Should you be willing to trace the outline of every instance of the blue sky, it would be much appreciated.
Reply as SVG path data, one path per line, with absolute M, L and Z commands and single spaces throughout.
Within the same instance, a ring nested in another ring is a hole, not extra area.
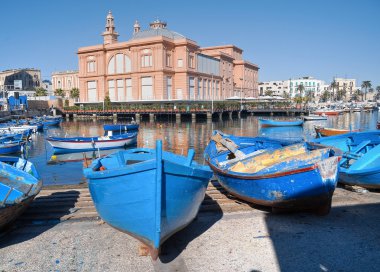
M 2 34 L 0 44 L 0 70 L 15 68 L 33 67 L 41 69 L 43 79 L 50 79 L 52 71 L 71 70 L 77 69 L 77 59 L 76 52 L 79 47 L 101 43 L 103 39 L 100 35 L 104 28 L 107 11 L 112 10 L 121 41 L 129 40 L 132 32 L 134 20 L 138 19 L 143 29 L 153 20 L 157 18 L 167 21 L 169 29 L 176 31 L 195 41 L 201 46 L 208 46 L 226 44 L 234 44 L 244 50 L 244 58 L 260 66 L 259 81 L 282 80 L 308 75 L 331 82 L 334 76 L 340 77 L 355 78 L 360 82 L 364 80 L 371 80 L 374 86 L 380 85 L 380 1 L 374 0 L 256 0 L 174 1 L 160 0 L 152 1 L 142 0 L 136 1 L 108 0 L 68 0 L 54 1 L 48 0 L 28 1 L 24 0 L 14 1 L 6 0 L 1 3 Z

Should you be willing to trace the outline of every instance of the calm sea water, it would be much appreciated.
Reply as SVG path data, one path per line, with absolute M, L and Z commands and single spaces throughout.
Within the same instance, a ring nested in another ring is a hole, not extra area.
M 321 125 L 326 127 L 343 128 L 361 129 L 362 130 L 375 129 L 378 118 L 378 112 L 371 113 L 346 113 L 342 115 L 329 117 L 327 121 L 321 121 L 305 122 L 304 127 L 280 128 L 272 128 L 260 129 L 258 123 L 258 119 L 263 117 L 251 116 L 246 117 L 248 118 L 209 122 L 204 121 L 190 122 L 161 121 L 159 122 L 141 122 L 138 137 L 137 147 L 155 147 L 155 139 L 162 139 L 164 149 L 178 154 L 182 154 L 186 155 L 189 148 L 193 148 L 196 153 L 195 159 L 200 163 L 204 163 L 203 158 L 203 151 L 213 130 L 220 130 L 226 133 L 242 136 L 255 136 L 259 135 L 280 138 L 300 138 L 309 139 L 315 137 L 314 126 Z M 30 143 L 29 156 L 30 160 L 34 163 L 43 179 L 45 185 L 77 184 L 84 181 L 82 170 L 83 164 L 81 160 L 83 157 L 83 153 L 76 153 L 60 155 L 54 155 L 53 150 L 50 145 L 45 139 L 46 136 L 54 135 L 65 136 L 95 136 L 104 134 L 103 128 L 103 124 L 112 123 L 112 120 L 72 120 L 68 121 L 64 121 L 59 128 L 50 128 L 42 133 L 38 133 L 32 136 L 32 142 Z M 264 117 L 269 119 L 287 120 L 291 120 L 291 117 Z M 99 156 L 99 152 L 86 152 L 87 157 L 95 157 Z M 100 151 L 100 155 L 115 152 L 115 150 L 111 151 Z M 123 123 L 122 119 L 117 123 Z

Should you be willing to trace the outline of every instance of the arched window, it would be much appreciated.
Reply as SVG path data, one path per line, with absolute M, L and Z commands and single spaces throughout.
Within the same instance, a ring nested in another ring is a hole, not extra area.
M 128 56 L 121 53 L 118 53 L 111 58 L 108 64 L 108 74 L 113 74 L 118 73 L 116 74 L 123 73 L 127 73 L 131 72 L 131 61 L 129 57 Z

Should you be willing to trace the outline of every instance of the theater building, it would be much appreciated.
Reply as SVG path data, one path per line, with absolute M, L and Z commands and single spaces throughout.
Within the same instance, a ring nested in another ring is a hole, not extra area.
M 103 44 L 79 48 L 78 52 L 79 64 L 79 70 L 78 74 L 81 103 L 102 102 L 107 95 L 112 102 L 173 100 L 223 100 L 231 96 L 258 97 L 258 66 L 242 59 L 243 50 L 233 45 L 227 45 L 202 48 L 194 41 L 176 32 L 169 30 L 166 23 L 158 20 L 151 23 L 148 29 L 142 30 L 138 22 L 134 22 L 132 39 L 125 41 L 118 41 L 118 34 L 115 29 L 114 19 L 110 11 L 106 19 L 106 26 L 103 35 Z

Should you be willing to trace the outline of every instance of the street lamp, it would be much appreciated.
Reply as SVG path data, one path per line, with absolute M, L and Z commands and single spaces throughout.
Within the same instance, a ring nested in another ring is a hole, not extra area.
M 214 97 L 213 84 L 213 73 L 211 73 L 212 78 L 211 83 L 211 94 L 212 98 L 211 96 L 212 101 L 211 99 L 212 103 L 211 107 L 212 105 L 212 113 L 211 113 L 212 115 L 214 111 L 213 102 L 213 97 L 214 99 L 213 95 Z
M 242 82 L 241 85 L 240 98 L 241 98 L 240 101 L 240 111 L 242 111 L 242 98 L 243 86 L 244 78 L 240 78 L 241 82 Z

